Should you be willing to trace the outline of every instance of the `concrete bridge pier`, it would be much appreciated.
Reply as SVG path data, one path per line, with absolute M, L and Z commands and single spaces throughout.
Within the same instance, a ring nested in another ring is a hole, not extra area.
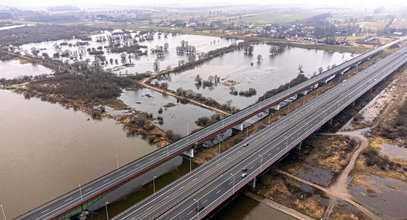
M 256 186 L 256 177 L 254 177 L 252 181 L 247 184 L 252 187 L 254 190 Z
M 183 152 L 183 156 L 184 155 L 190 158 L 194 158 L 194 147 L 193 147 L 188 150 Z
M 273 106 L 272 105 L 271 110 L 277 111 L 281 109 L 279 108 L 283 107 L 279 104 Z
M 302 143 L 301 141 L 297 147 L 298 150 L 301 151 Z

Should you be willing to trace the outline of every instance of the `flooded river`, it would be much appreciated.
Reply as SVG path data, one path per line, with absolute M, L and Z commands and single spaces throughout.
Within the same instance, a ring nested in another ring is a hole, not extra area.
M 267 91 L 278 87 L 294 79 L 299 73 L 298 69 L 300 64 L 305 75 L 309 77 L 318 72 L 321 66 L 325 71 L 328 66 L 335 64 L 337 65 L 352 58 L 353 54 L 349 53 L 328 52 L 321 50 L 287 47 L 285 51 L 271 57 L 269 51 L 271 46 L 266 44 L 259 44 L 254 46 L 253 56 L 244 55 L 244 50 L 238 50 L 213 59 L 193 69 L 177 74 L 172 74 L 170 80 L 164 80 L 169 82 L 169 89 L 174 90 L 178 88 L 188 89 L 203 94 L 203 96 L 213 98 L 222 104 L 228 100 L 232 100 L 232 106 L 236 106 L 241 109 L 253 103 L 262 95 Z M 195 86 L 195 79 L 198 74 L 205 81 L 211 76 L 217 75 L 222 80 L 217 86 L 204 88 Z M 243 91 L 253 87 L 257 90 L 257 94 L 251 97 L 237 96 L 229 94 L 230 89 L 233 85 L 237 91 Z M 262 55 L 261 63 L 257 62 L 257 55 Z
M 36 76 L 46 74 L 51 74 L 53 71 L 45 67 L 40 65 L 36 65 L 29 63 L 23 64 L 18 60 L 11 60 L 7 61 L 0 61 L 0 78 L 11 79 L 16 78 L 22 76 Z
M 18 95 L 6 90 L 0 90 L 0 204 L 3 204 L 9 220 L 14 217 L 75 188 L 80 184 L 86 183 L 116 168 L 116 153 L 118 157 L 120 166 L 136 159 L 156 149 L 155 147 L 136 137 L 131 138 L 127 137 L 121 126 L 114 121 L 105 119 L 101 121 L 89 120 L 89 116 L 83 113 L 65 109 L 59 105 L 43 102 L 38 99 L 25 100 L 22 95 Z
M 177 103 L 176 97 L 161 95 L 163 94 L 147 89 L 140 89 L 136 91 L 126 91 L 119 97 L 126 105 L 139 111 L 152 113 L 154 118 L 163 117 L 163 124 L 159 124 L 156 119 L 155 123 L 156 125 L 164 130 L 171 130 L 178 134 L 184 136 L 190 133 L 197 128 L 195 121 L 200 117 L 209 117 L 216 113 L 206 109 L 190 104 L 185 104 Z M 162 113 L 158 113 L 160 109 L 162 109 Z
M 182 60 L 187 61 L 189 56 L 177 54 L 176 47 L 181 45 L 181 41 L 187 41 L 189 45 L 195 47 L 197 53 L 205 53 L 211 50 L 227 46 L 237 41 L 233 39 L 228 39 L 209 36 L 178 34 L 169 34 L 165 38 L 162 33 L 156 33 L 153 35 L 154 39 L 139 42 L 140 45 L 148 47 L 146 48 L 142 48 L 142 51 L 147 51 L 147 55 L 140 56 L 136 58 L 128 59 L 121 61 L 121 53 L 112 53 L 105 47 L 109 46 L 109 42 L 103 41 L 101 42 L 97 40 L 101 38 L 118 37 L 123 37 L 123 34 L 115 35 L 110 31 L 105 31 L 103 33 L 91 36 L 91 40 L 86 42 L 89 45 L 77 45 L 78 42 L 84 42 L 78 39 L 68 40 L 62 40 L 28 44 L 21 46 L 21 50 L 29 54 L 32 48 L 36 48 L 40 50 L 40 54 L 45 53 L 52 57 L 54 53 L 62 53 L 67 52 L 71 54 L 71 57 L 59 57 L 60 61 L 72 62 L 76 59 L 75 56 L 83 51 L 83 55 L 76 61 L 86 61 L 93 62 L 96 56 L 89 54 L 87 50 L 93 48 L 99 48 L 106 60 L 120 60 L 118 63 L 113 62 L 113 63 L 106 62 L 103 68 L 115 70 L 114 72 L 122 74 L 131 74 L 148 72 L 149 71 L 154 72 L 154 63 L 157 58 L 156 54 L 150 51 L 158 46 L 163 46 L 166 42 L 169 45 L 168 50 L 164 55 L 158 59 L 159 63 L 159 70 L 165 69 L 169 66 L 174 67 L 178 65 L 178 61 Z M 139 32 L 131 33 L 131 35 L 133 40 L 140 41 L 138 36 Z M 126 43 L 121 38 L 120 43 L 122 44 Z M 125 67 L 122 65 L 124 64 L 128 65 Z

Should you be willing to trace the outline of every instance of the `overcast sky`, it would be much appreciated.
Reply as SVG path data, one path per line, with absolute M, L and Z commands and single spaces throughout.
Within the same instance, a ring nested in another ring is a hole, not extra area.
M 203 6 L 225 4 L 227 5 L 234 4 L 284 4 L 292 6 L 329 6 L 348 7 L 352 5 L 367 7 L 377 7 L 377 6 L 393 4 L 407 5 L 407 0 L 335 0 L 337 1 L 329 0 L 232 0 L 234 1 L 228 0 L 0 0 L 0 5 L 20 7 L 37 9 L 46 7 L 47 6 L 51 6 L 69 4 L 84 8 L 97 7 L 103 5 L 114 5 L 116 6 L 121 5 L 138 6 L 142 5 L 167 6 Z

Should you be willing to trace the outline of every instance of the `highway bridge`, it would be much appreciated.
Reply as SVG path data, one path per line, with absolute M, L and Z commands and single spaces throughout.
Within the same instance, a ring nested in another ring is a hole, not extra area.
M 403 48 L 397 52 L 388 56 L 375 64 L 329 90 L 310 102 L 269 126 L 208 162 L 147 198 L 114 218 L 115 220 L 146 219 L 201 219 L 205 217 L 249 182 L 255 183 L 255 178 L 307 137 L 373 87 L 407 62 L 407 48 Z
M 305 93 L 313 88 L 320 83 L 324 83 L 335 76 L 344 72 L 352 67 L 357 65 L 375 55 L 382 50 L 407 38 L 400 38 L 341 64 L 287 90 L 244 109 L 209 126 L 187 136 L 163 148 L 157 150 L 122 167 L 118 170 L 109 173 L 83 186 L 57 198 L 16 218 L 17 220 L 24 219 L 36 220 L 41 219 L 64 219 L 87 209 L 110 193 L 134 179 L 151 171 L 162 164 L 205 141 L 245 121 L 258 114 L 279 104 L 293 96 L 300 93 Z

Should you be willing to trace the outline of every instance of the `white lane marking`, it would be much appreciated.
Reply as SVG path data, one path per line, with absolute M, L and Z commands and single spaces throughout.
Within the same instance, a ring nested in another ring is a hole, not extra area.
M 65 200 L 63 201 L 66 202 L 72 199 L 74 197 L 71 197 Z
M 41 214 L 46 212 L 50 210 L 49 208 L 41 212 Z

